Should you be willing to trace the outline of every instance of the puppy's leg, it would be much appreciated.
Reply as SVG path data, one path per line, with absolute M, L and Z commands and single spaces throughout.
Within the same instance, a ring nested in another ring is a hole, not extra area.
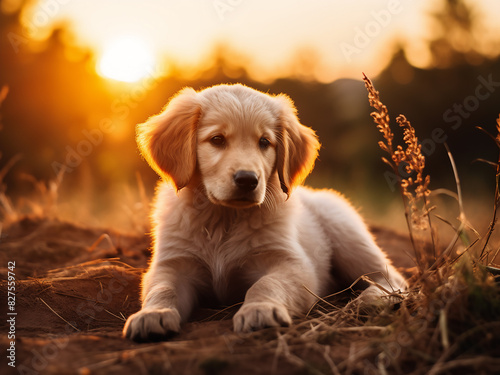
M 369 307 L 375 307 L 379 306 L 382 307 L 388 304 L 393 304 L 401 301 L 399 297 L 395 296 L 395 292 L 403 291 L 408 287 L 404 279 L 401 275 L 392 265 L 389 264 L 377 271 L 365 274 L 367 278 L 374 282 L 374 284 L 369 285 L 357 298 L 354 302 Z
M 404 278 L 392 265 L 383 252 L 376 244 L 367 230 L 359 231 L 359 237 L 350 239 L 349 243 L 343 244 L 350 247 L 345 248 L 338 252 L 333 261 L 337 269 L 341 270 L 344 277 L 353 282 L 362 276 L 369 278 L 375 284 L 370 284 L 360 295 L 355 302 L 370 306 L 383 305 L 387 303 L 392 303 L 393 299 L 388 298 L 389 294 L 407 289 L 407 284 Z
M 157 341 L 165 340 L 173 334 L 179 332 L 181 322 L 187 320 L 196 300 L 196 290 L 198 277 L 197 272 L 200 266 L 193 260 L 189 258 L 168 259 L 162 263 L 157 263 L 153 261 L 149 270 L 143 278 L 142 309 L 128 318 L 123 330 L 124 336 L 138 342 Z
M 289 326 L 292 322 L 291 315 L 296 315 L 305 311 L 314 301 L 314 297 L 304 289 L 303 284 L 314 289 L 317 283 L 307 264 L 298 260 L 288 260 L 284 257 L 272 267 L 267 268 L 267 273 L 256 281 L 247 291 L 243 305 L 233 318 L 234 332 L 248 332 L 270 327 Z M 260 269 L 266 269 L 262 265 Z

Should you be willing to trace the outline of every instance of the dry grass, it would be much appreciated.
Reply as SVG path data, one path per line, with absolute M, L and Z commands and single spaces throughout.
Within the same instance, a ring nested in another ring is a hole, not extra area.
M 493 263 L 498 251 L 490 241 L 495 225 L 500 198 L 498 186 L 500 162 L 496 163 L 496 185 L 492 222 L 484 234 L 470 227 L 464 213 L 458 172 L 450 153 L 450 161 L 455 174 L 457 189 L 456 195 L 460 213 L 460 225 L 453 240 L 446 246 L 441 246 L 436 242 L 431 219 L 432 211 L 429 186 L 430 178 L 424 171 L 425 163 L 415 130 L 404 116 L 400 115 L 396 120 L 403 131 L 404 147 L 395 144 L 388 113 L 371 81 L 365 75 L 364 80 L 368 93 L 370 105 L 376 110 L 371 114 L 384 139 L 379 144 L 382 150 L 389 154 L 390 159 L 383 158 L 398 177 L 410 237 L 415 250 L 418 275 L 413 279 L 411 288 L 399 310 L 390 314 L 392 322 L 393 338 L 406 337 L 411 344 L 398 343 L 398 356 L 378 367 L 376 373 L 383 373 L 389 369 L 400 373 L 407 363 L 414 363 L 414 373 L 451 373 L 481 368 L 486 370 L 496 365 L 498 361 L 500 324 L 494 321 L 500 314 L 500 308 L 498 279 L 490 271 L 495 271 L 497 267 Z M 500 150 L 500 116 L 497 125 L 498 135 L 494 138 Z
M 89 200 L 93 199 L 90 189 L 92 182 L 87 175 L 83 174 L 81 188 L 78 192 L 73 191 L 65 195 L 61 193 L 66 171 L 63 167 L 54 178 L 48 181 L 41 181 L 28 174 L 20 173 L 19 183 L 31 189 L 29 195 L 13 199 L 11 194 L 7 194 L 7 187 L 4 181 L 7 175 L 22 158 L 22 154 L 17 154 L 8 160 L 0 170 L 0 235 L 3 227 L 16 222 L 29 215 L 35 217 L 52 219 L 57 218 L 72 221 L 77 220 L 81 224 L 87 225 L 91 222 L 100 226 L 105 225 L 111 225 L 116 229 L 137 233 L 144 233 L 149 231 L 150 227 L 148 219 L 149 215 L 151 199 L 146 192 L 140 173 L 136 173 L 136 186 L 122 186 L 120 190 L 108 191 L 102 194 L 109 207 L 105 212 L 111 212 L 111 215 L 106 215 L 96 220 L 95 215 L 90 214 L 89 207 L 93 207 Z M 7 86 L 2 86 L 0 90 L 0 109 L 9 91 Z M 0 118 L 0 133 L 2 129 L 1 116 Z M 0 151 L 0 160 L 2 155 Z
M 38 216 L 47 216 L 51 217 L 55 215 L 57 208 L 58 191 L 62 181 L 63 173 L 59 174 L 54 181 L 50 181 L 46 183 L 35 179 L 31 176 L 26 174 L 22 175 L 22 179 L 33 185 L 34 191 L 38 199 L 24 199 L 19 202 L 14 203 L 6 193 L 6 186 L 4 182 L 5 177 L 14 166 L 18 162 L 22 159 L 22 155 L 18 154 L 9 160 L 0 171 L 0 223 L 7 225 L 18 220 L 27 214 L 34 214 Z M 0 108 L 8 93 L 8 87 L 5 86 L 0 89 Z M 0 121 L 0 132 L 2 128 Z M 3 156 L 0 153 L 0 158 Z
M 457 203 L 460 207 L 460 224 L 452 241 L 445 245 L 438 244 L 434 232 L 429 176 L 425 172 L 425 162 L 415 129 L 403 115 L 395 120 L 403 131 L 403 146 L 396 145 L 387 109 L 370 80 L 364 77 L 370 103 L 374 110 L 372 116 L 383 138 L 379 145 L 388 156 L 383 159 L 398 177 L 408 230 L 415 252 L 416 271 L 410 288 L 397 305 L 389 305 L 376 310 L 365 310 L 348 302 L 352 296 L 350 290 L 320 299 L 307 315 L 288 328 L 263 330 L 242 337 L 227 334 L 220 338 L 210 337 L 214 359 L 203 362 L 200 366 L 207 373 L 223 373 L 227 363 L 237 366 L 242 363 L 259 365 L 263 358 L 270 363 L 269 373 L 285 373 L 284 363 L 304 374 L 428 374 L 481 373 L 497 371 L 500 357 L 500 296 L 498 280 L 491 272 L 498 272 L 498 267 L 493 262 L 500 249 L 490 242 L 496 223 L 500 197 L 499 187 L 500 161 L 496 163 L 496 186 L 491 224 L 483 232 L 470 229 L 463 211 L 458 173 L 450 154 L 450 162 L 455 172 L 457 188 Z M 122 371 L 130 358 L 148 358 L 142 364 L 145 373 L 157 361 L 162 361 L 162 365 L 174 360 L 173 354 L 190 358 L 194 349 L 188 340 L 107 352 L 86 369 L 93 370 L 116 368 Z M 32 181 L 43 198 L 31 207 L 32 212 L 44 215 L 56 212 L 61 178 L 48 184 Z M 6 196 L 2 179 L 17 160 L 11 160 L 0 173 L 0 222 L 12 222 L 19 219 L 22 213 Z M 141 209 L 147 210 L 148 201 L 140 180 L 138 179 Z M 238 306 L 233 306 L 206 319 L 208 320 L 230 316 Z M 67 267 L 62 270 L 54 270 L 54 274 L 79 272 L 80 268 Z M 109 236 L 103 235 L 90 247 L 91 251 L 104 239 L 114 248 Z M 147 221 L 137 218 L 136 212 L 128 210 L 135 226 Z M 500 151 L 500 117 L 497 123 L 498 136 L 494 137 Z M 64 321 L 64 317 L 42 300 L 51 311 Z M 121 316 L 106 311 L 120 321 Z M 464 234 L 467 230 L 470 242 Z

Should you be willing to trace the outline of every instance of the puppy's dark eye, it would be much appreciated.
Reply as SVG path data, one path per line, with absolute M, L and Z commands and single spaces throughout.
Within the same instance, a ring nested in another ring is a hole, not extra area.
M 223 135 L 218 135 L 213 137 L 210 140 L 211 144 L 218 147 L 221 147 L 225 145 L 226 141 Z
M 259 139 L 259 147 L 263 150 L 267 149 L 271 144 L 269 140 L 263 137 Z

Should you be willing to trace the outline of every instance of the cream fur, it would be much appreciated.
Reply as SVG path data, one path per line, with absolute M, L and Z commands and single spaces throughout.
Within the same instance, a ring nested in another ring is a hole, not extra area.
M 150 266 L 143 280 L 142 309 L 128 318 L 123 335 L 138 341 L 162 340 L 179 330 L 201 298 L 208 296 L 222 304 L 245 301 L 234 317 L 234 331 L 246 332 L 271 326 L 288 326 L 293 316 L 301 316 L 314 302 L 314 298 L 303 286 L 321 296 L 347 286 L 365 273 L 389 291 L 405 288 L 405 282 L 375 243 L 361 218 L 345 199 L 332 190 L 314 190 L 299 186 L 312 168 L 320 145 L 313 131 L 299 123 L 292 101 L 284 95 L 272 96 L 241 85 L 218 85 L 199 92 L 185 88 L 166 106 L 163 112 L 138 127 L 138 143 L 146 159 L 165 181 L 159 184 L 153 217 L 154 225 L 154 251 Z M 257 181 L 255 188 L 243 188 L 236 186 L 237 171 L 250 171 Z M 363 301 L 376 303 L 384 292 L 370 285 L 360 296 Z

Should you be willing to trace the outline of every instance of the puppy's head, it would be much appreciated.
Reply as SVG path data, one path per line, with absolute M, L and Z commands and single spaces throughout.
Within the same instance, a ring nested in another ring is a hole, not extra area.
M 199 92 L 186 88 L 173 97 L 161 113 L 138 126 L 138 144 L 146 160 L 163 178 L 169 181 L 179 190 L 188 185 L 195 187 L 201 183 L 206 194 L 212 203 L 237 208 L 244 208 L 262 204 L 268 195 L 277 191 L 268 185 L 280 183 L 280 187 L 288 196 L 295 185 L 299 185 L 312 169 L 319 147 L 315 134 L 311 129 L 300 124 L 292 101 L 285 95 L 271 96 L 241 85 L 218 85 Z

